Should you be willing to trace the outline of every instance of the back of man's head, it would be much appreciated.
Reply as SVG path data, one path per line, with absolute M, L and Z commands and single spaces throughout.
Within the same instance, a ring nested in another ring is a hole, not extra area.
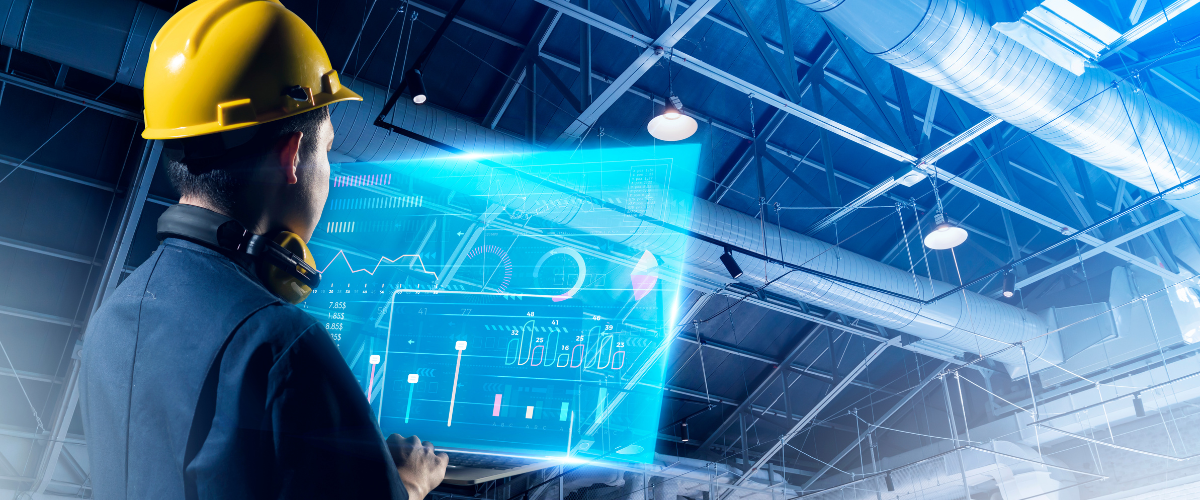
M 269 122 L 256 126 L 252 137 L 245 143 L 214 154 L 211 150 L 181 143 L 190 139 L 168 141 L 167 172 L 171 183 L 182 197 L 202 201 L 211 208 L 224 213 L 232 213 L 239 200 L 254 196 L 254 177 L 257 169 L 271 167 L 270 161 L 277 156 L 282 143 L 295 132 L 302 132 L 303 138 L 300 142 L 298 175 L 304 176 L 304 165 L 311 165 L 318 154 L 326 154 L 317 140 L 321 126 L 329 116 L 328 107 L 321 107 L 311 111 Z

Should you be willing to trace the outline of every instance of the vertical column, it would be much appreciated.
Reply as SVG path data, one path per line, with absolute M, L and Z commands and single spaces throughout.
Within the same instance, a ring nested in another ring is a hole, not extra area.
M 162 147 L 161 141 L 148 141 L 144 146 L 137 172 L 131 182 L 120 225 L 116 229 L 113 248 L 111 249 L 88 316 L 110 295 L 120 281 L 129 250 L 140 219 L 148 192 L 160 159 Z M 52 421 L 48 443 L 38 464 L 33 491 L 38 494 L 43 493 L 54 475 L 68 429 L 74 416 L 79 397 L 80 345 L 74 348 L 66 382 Z

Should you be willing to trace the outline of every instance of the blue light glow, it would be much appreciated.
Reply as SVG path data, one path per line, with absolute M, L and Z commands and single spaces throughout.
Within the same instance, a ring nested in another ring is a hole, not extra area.
M 652 147 L 497 155 L 454 155 L 428 160 L 334 165 L 334 177 L 342 180 L 332 188 L 322 223 L 311 244 L 324 284 L 303 306 L 327 327 L 361 384 L 385 433 L 415 434 L 440 446 L 499 454 L 552 457 L 566 462 L 592 460 L 648 462 L 653 458 L 669 337 L 680 299 L 677 277 L 686 237 L 595 203 L 599 199 L 657 219 L 687 226 L 699 151 L 695 144 Z M 505 169 L 467 160 L 484 157 L 504 162 Z M 588 200 L 565 194 L 562 187 L 596 198 Z

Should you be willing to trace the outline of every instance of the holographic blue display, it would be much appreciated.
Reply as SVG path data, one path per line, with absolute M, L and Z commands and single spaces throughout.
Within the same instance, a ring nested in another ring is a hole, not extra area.
M 693 144 L 656 147 L 549 152 L 488 158 L 514 170 L 480 164 L 471 157 L 447 157 L 385 163 L 351 163 L 336 165 L 321 225 L 310 246 L 323 273 L 323 285 L 302 306 L 326 325 L 376 412 L 384 433 L 417 434 L 441 447 L 507 454 L 644 462 L 652 460 L 658 425 L 667 345 L 679 297 L 678 276 L 685 236 L 562 192 L 565 187 L 655 218 L 687 225 L 699 151 Z

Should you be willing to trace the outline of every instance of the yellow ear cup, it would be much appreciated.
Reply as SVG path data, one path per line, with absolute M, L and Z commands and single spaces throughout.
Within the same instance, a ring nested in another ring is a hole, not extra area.
M 262 275 L 264 285 L 279 297 L 293 304 L 298 304 L 304 301 L 313 290 L 286 271 L 267 261 L 262 261 L 260 271 Z M 302 238 L 292 232 L 281 232 L 274 238 L 274 242 L 301 258 L 308 264 L 315 268 L 316 264 L 311 253 Z

